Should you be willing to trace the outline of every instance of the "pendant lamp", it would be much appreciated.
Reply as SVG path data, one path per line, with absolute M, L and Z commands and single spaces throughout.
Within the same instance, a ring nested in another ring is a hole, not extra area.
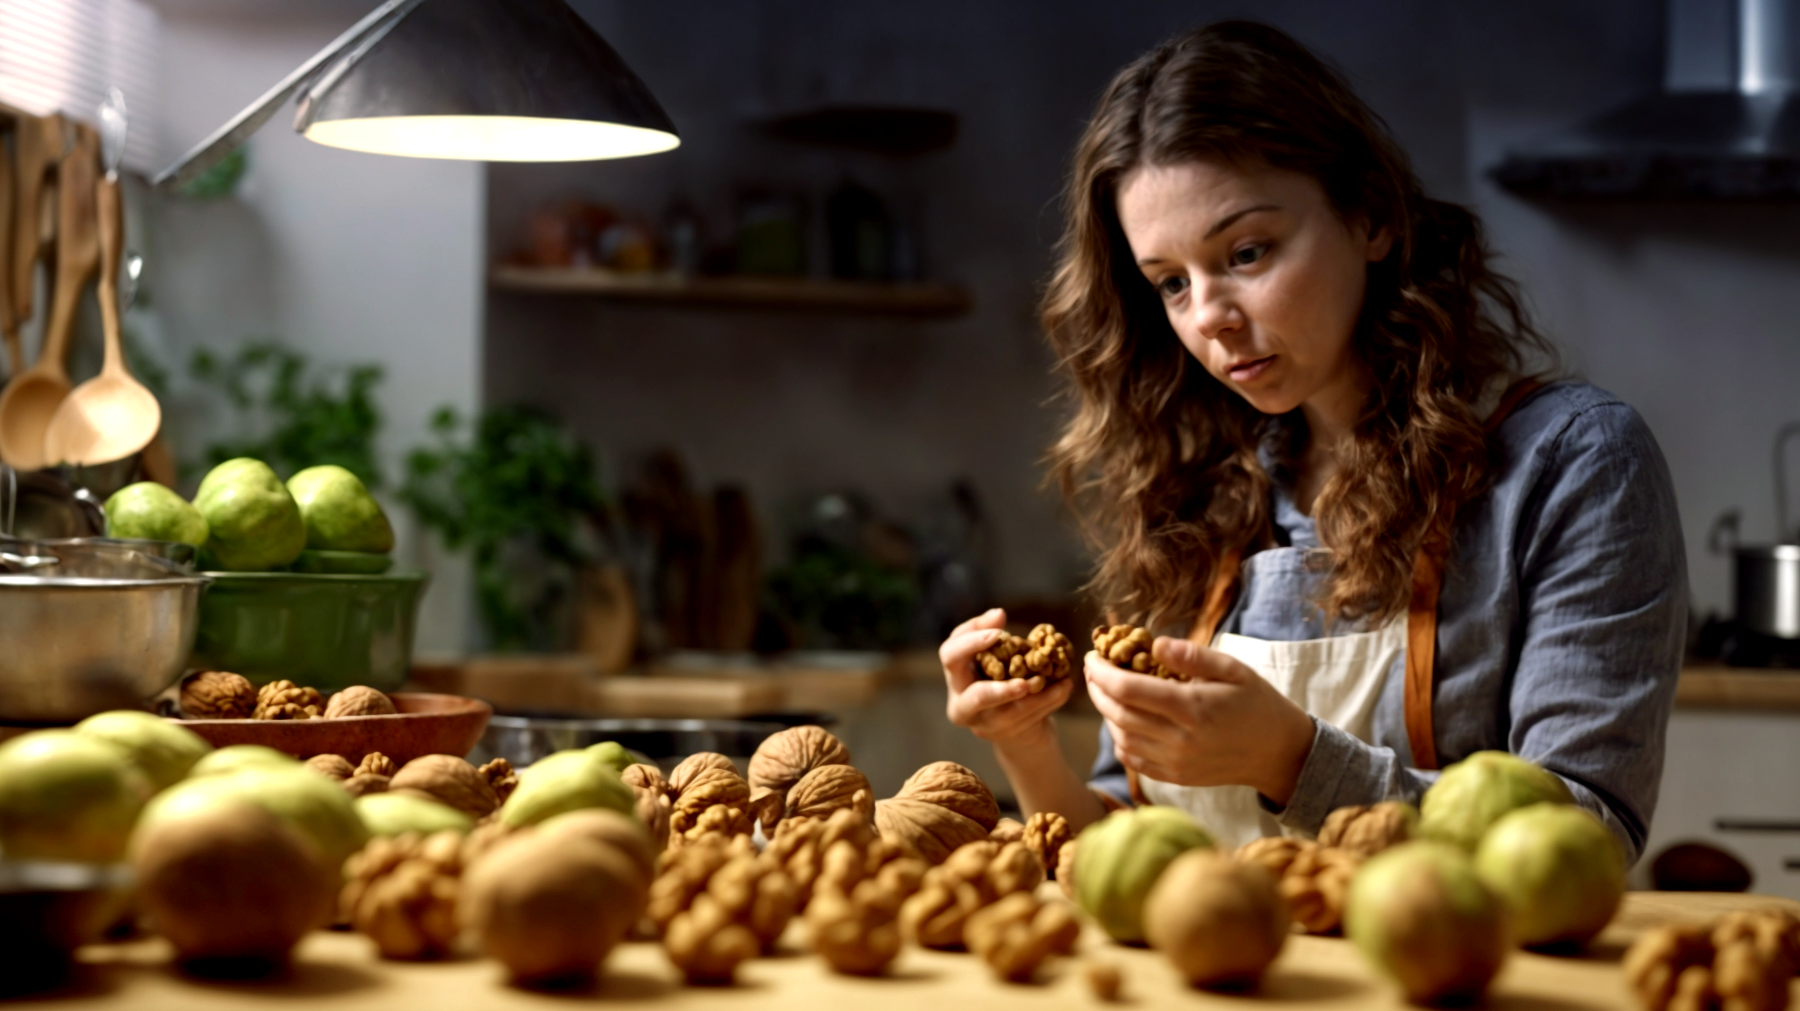
M 645 155 L 673 149 L 680 143 L 675 127 L 647 87 L 604 40 L 562 0 L 388 0 L 153 180 L 160 187 L 178 188 L 224 158 L 267 121 L 287 99 L 300 96 L 294 129 L 319 144 L 388 155 L 494 161 L 571 161 Z

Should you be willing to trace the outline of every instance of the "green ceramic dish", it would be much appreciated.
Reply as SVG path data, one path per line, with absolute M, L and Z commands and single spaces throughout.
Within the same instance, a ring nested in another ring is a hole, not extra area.
M 401 571 L 380 575 L 356 575 L 277 572 L 207 572 L 213 583 L 200 601 L 198 629 L 190 668 L 235 671 L 259 685 L 280 678 L 327 692 L 362 684 L 388 693 L 399 688 L 408 676 L 418 608 L 429 577 L 422 571 Z
M 394 563 L 390 555 L 360 552 L 316 550 L 303 550 L 290 569 L 295 572 L 322 574 L 356 574 L 373 575 L 387 573 Z

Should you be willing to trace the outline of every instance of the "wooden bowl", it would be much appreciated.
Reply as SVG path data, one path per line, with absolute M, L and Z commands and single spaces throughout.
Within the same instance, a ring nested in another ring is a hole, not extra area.
M 493 710 L 485 701 L 455 695 L 428 693 L 393 693 L 388 695 L 398 710 L 397 714 L 294 720 L 210 719 L 176 721 L 218 747 L 242 744 L 264 745 L 303 759 L 322 754 L 337 754 L 356 765 L 367 752 L 380 752 L 399 765 L 426 754 L 448 754 L 463 758 L 481 739 Z

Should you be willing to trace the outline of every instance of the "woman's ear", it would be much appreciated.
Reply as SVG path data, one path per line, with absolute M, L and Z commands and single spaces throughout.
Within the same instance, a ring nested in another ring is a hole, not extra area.
M 1384 226 L 1369 236 L 1366 245 L 1366 257 L 1368 262 L 1375 263 L 1384 260 L 1391 250 L 1393 239 L 1392 230 Z

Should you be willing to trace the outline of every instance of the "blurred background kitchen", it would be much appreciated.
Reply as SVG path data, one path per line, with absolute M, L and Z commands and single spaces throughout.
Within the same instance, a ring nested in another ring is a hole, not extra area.
M 1800 896 L 1799 677 L 1722 667 L 1718 658 L 1782 663 L 1783 635 L 1739 634 L 1730 544 L 1708 550 L 1715 521 L 1733 509 L 1744 543 L 1792 542 L 1795 518 L 1778 518 L 1771 451 L 1779 427 L 1800 416 L 1800 186 L 1758 199 L 1550 199 L 1507 190 L 1490 174 L 1507 153 L 1661 89 L 1730 88 L 1739 82 L 1742 14 L 1737 0 L 1360 0 L 857 4 L 791 0 L 709 0 L 655 4 L 570 0 L 645 80 L 682 132 L 680 149 L 648 158 L 562 164 L 491 164 L 385 158 L 306 143 L 279 118 L 234 158 L 178 196 L 148 190 L 141 177 L 168 163 L 363 15 L 371 0 L 0 0 L 0 103 L 87 119 L 111 83 L 131 101 L 127 233 L 146 266 L 124 329 L 131 363 L 161 398 L 184 492 L 218 459 L 254 454 L 286 474 L 311 462 L 343 463 L 376 488 L 399 528 L 402 559 L 433 574 L 416 635 L 415 682 L 487 698 L 506 714 L 832 722 L 884 796 L 924 760 L 953 758 L 1004 784 L 984 745 L 945 724 L 933 645 L 954 622 L 998 603 L 1018 621 L 1086 627 L 1085 553 L 1038 466 L 1060 419 L 1034 305 L 1060 227 L 1057 191 L 1084 118 L 1112 71 L 1171 33 L 1212 19 L 1248 15 L 1277 25 L 1333 59 L 1399 135 L 1433 194 L 1473 205 L 1572 368 L 1636 406 L 1659 437 L 1680 494 L 1697 622 L 1651 854 L 1677 839 L 1709 839 L 1748 863 L 1761 890 Z M 1067 749 L 1091 759 L 1098 720 L 1079 700 L 1062 721 Z M 89 310 L 76 336 L 76 377 L 97 367 L 99 322 Z

